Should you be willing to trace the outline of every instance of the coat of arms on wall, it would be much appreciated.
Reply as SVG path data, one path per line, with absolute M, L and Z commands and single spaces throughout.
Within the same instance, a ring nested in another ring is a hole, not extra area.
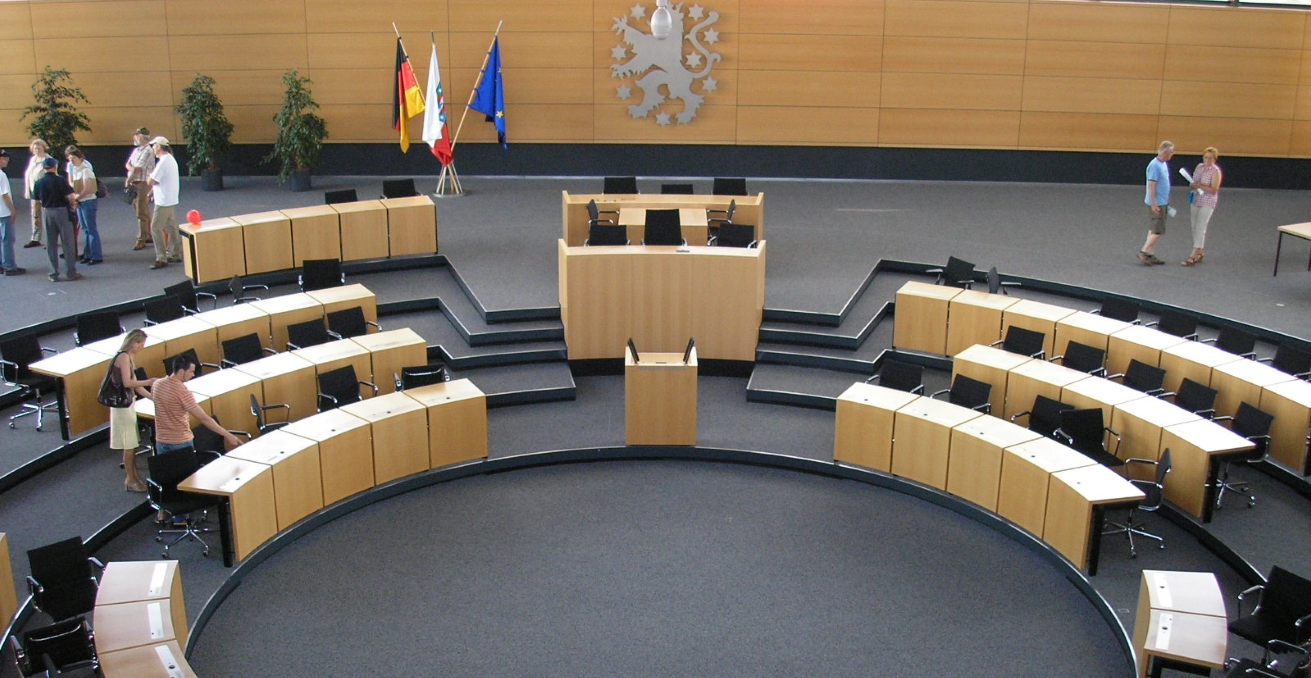
M 711 75 L 712 68 L 722 57 L 711 48 L 719 41 L 719 33 L 712 27 L 719 19 L 718 12 L 706 10 L 698 4 L 685 9 L 685 3 L 666 6 L 673 19 L 668 36 L 662 39 L 629 24 L 629 16 L 615 17 L 613 28 L 623 42 L 611 50 L 612 58 L 622 63 L 612 65 L 612 77 L 625 79 L 617 89 L 617 97 L 626 102 L 635 95 L 630 83 L 641 90 L 641 102 L 627 106 L 632 118 L 648 118 L 653 111 L 655 123 L 661 126 L 671 125 L 671 116 L 679 124 L 686 124 L 694 119 L 707 94 L 717 90 L 717 83 Z M 646 18 L 648 8 L 638 3 L 631 8 L 630 15 L 635 22 Z M 672 99 L 682 99 L 681 111 L 671 104 Z M 685 22 L 692 22 L 691 28 L 685 31 Z M 694 92 L 696 86 L 702 93 Z

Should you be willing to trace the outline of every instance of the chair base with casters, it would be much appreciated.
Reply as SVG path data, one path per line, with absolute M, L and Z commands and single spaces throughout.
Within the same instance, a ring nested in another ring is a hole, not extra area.
M 208 512 L 206 508 L 213 502 L 204 502 L 204 506 L 199 506 L 193 511 L 185 512 L 178 508 L 176 513 L 161 509 L 164 514 L 164 521 L 156 531 L 155 542 L 164 543 L 165 535 L 178 535 L 163 546 L 161 557 L 168 558 L 170 548 L 187 539 L 197 542 L 203 547 L 202 556 L 208 558 L 210 551 L 210 546 L 200 535 L 214 531 L 205 525 L 208 520 Z
M 1247 481 L 1230 481 L 1231 466 L 1234 461 L 1248 461 L 1245 459 L 1225 459 L 1220 475 L 1215 482 L 1217 486 L 1215 504 L 1215 509 L 1222 509 L 1225 492 L 1236 494 L 1246 498 L 1248 508 L 1254 508 L 1256 503 L 1256 495 L 1249 489 Z
M 35 430 L 39 431 L 43 431 L 45 412 L 49 411 L 57 414 L 58 408 L 58 402 L 53 400 L 49 402 L 40 402 L 41 394 L 39 391 L 35 393 L 36 402 L 25 402 L 21 404 L 22 411 L 17 414 L 10 416 L 8 425 L 11 430 L 16 428 L 16 420 L 29 416 L 36 415 L 36 423 Z
M 1154 480 L 1129 479 L 1131 483 L 1146 493 L 1145 502 L 1134 506 L 1129 509 L 1124 523 L 1108 522 L 1109 528 L 1103 531 L 1103 536 L 1118 534 L 1125 534 L 1129 542 L 1131 558 L 1136 558 L 1138 553 L 1135 541 L 1135 535 L 1141 538 L 1151 539 L 1158 542 L 1158 548 L 1165 549 L 1164 537 L 1146 530 L 1146 524 L 1136 519 L 1138 511 L 1154 512 L 1162 506 L 1165 479 L 1172 468 L 1169 449 L 1166 449 L 1159 461 L 1135 458 L 1126 459 L 1126 465 L 1135 463 L 1156 466 L 1157 472 Z

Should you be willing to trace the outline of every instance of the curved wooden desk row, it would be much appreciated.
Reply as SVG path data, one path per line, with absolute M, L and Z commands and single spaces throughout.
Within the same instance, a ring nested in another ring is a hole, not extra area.
M 1227 657 L 1228 624 L 1227 612 L 1216 575 L 1208 572 L 1187 572 L 1143 570 L 1133 631 L 1133 641 L 1139 678 L 1160 675 L 1163 660 L 1175 664 L 1179 663 L 1207 670 L 1198 672 L 1205 676 L 1211 669 L 1222 669 Z
M 627 340 L 632 337 L 640 352 L 682 352 L 690 336 L 695 338 L 699 356 L 712 359 L 754 361 L 763 311 L 765 283 L 766 242 L 749 249 L 712 247 L 571 247 L 562 239 L 558 241 L 560 306 L 569 360 L 623 357 Z
M 1007 417 L 1030 408 L 1038 394 L 1084 409 L 1103 409 L 1105 423 L 1123 436 L 1117 454 L 1121 459 L 1136 458 L 1157 460 L 1164 449 L 1171 449 L 1173 468 L 1165 483 L 1165 497 L 1204 522 L 1210 522 L 1217 473 L 1225 457 L 1254 449 L 1253 443 L 1218 424 L 1168 402 L 1110 380 L 1090 375 L 1039 359 L 1032 359 L 983 345 L 975 345 L 957 354 L 953 362 L 953 375 L 961 374 L 992 384 L 993 409 Z M 1141 478 L 1154 477 L 1151 468 L 1138 466 L 1125 469 Z
M 163 359 L 193 347 L 202 362 L 220 364 L 222 342 L 251 333 L 271 338 L 268 347 L 280 350 L 286 346 L 288 325 L 324 317 L 327 313 L 355 306 L 363 307 L 366 319 L 376 321 L 376 296 L 362 285 L 354 284 L 311 292 L 288 295 L 224 307 L 145 328 L 147 343 L 134 362 L 152 377 L 164 377 Z M 57 394 L 63 416 L 59 417 L 62 437 L 67 440 L 108 422 L 108 409 L 96 402 L 96 395 L 109 363 L 122 344 L 123 336 L 118 336 L 71 349 L 33 364 L 33 370 L 56 378 L 60 384 Z M 413 364 L 426 364 L 426 357 L 421 360 Z
M 123 561 L 108 563 L 102 576 L 93 614 L 96 648 L 105 678 L 173 678 L 195 676 L 186 662 L 183 648 L 187 635 L 187 620 L 178 561 L 162 561 L 144 562 Z
M 1146 495 L 1117 474 L 1073 450 L 1009 422 L 939 400 L 857 382 L 837 399 L 834 460 L 880 470 L 944 490 L 1003 516 L 1034 534 L 1092 575 L 1096 574 L 1105 507 L 1139 503 Z
M 572 195 L 566 191 L 562 191 L 563 238 L 569 246 L 582 246 L 589 234 L 589 218 L 587 207 L 590 201 L 595 200 L 599 210 L 613 212 L 602 216 L 628 227 L 629 239 L 634 243 L 640 243 L 644 230 L 646 209 L 674 209 L 687 210 L 682 219 L 684 237 L 690 245 L 705 245 L 707 241 L 707 210 L 725 212 L 732 201 L 737 204 L 733 220 L 738 223 L 756 225 L 756 240 L 765 240 L 764 192 L 751 196 L 640 194 L 594 194 Z
M 198 225 L 182 224 L 179 229 L 184 239 L 183 260 L 186 273 L 197 283 L 225 280 L 233 276 L 291 269 L 301 266 L 306 259 L 339 259 L 346 261 L 435 253 L 438 247 L 435 205 L 427 195 L 314 206 L 205 220 Z
M 1216 415 L 1233 416 L 1243 401 L 1274 415 L 1270 449 L 1272 458 L 1305 475 L 1311 473 L 1307 436 L 1311 426 L 1311 384 L 1264 364 L 1223 351 L 1210 344 L 1182 339 L 1157 330 L 1055 305 L 982 292 L 911 282 L 906 283 L 897 293 L 897 321 L 894 325 L 894 347 L 952 356 L 974 344 L 989 344 L 1002 338 L 1007 328 L 1014 325 L 1046 334 L 1046 357 L 1063 354 L 1070 340 L 1106 350 L 1106 369 L 1112 374 L 1124 372 L 1132 359 L 1166 370 L 1165 390 L 1177 391 L 1184 377 L 1217 389 Z M 1028 408 L 1032 399 L 1006 408 L 1006 416 Z

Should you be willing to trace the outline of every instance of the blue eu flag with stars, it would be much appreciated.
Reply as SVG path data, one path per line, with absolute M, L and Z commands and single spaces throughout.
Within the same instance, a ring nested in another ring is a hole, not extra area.
M 498 136 L 498 140 L 504 148 L 508 148 L 506 141 L 506 125 L 504 109 L 504 100 L 499 43 L 499 36 L 494 40 L 471 108 L 486 115 L 486 121 L 494 122 Z

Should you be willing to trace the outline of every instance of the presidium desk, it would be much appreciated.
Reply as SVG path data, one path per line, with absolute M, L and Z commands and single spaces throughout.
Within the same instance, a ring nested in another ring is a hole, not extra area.
M 632 215 L 643 209 L 674 209 L 725 212 L 734 201 L 736 206 L 733 222 L 754 225 L 756 240 L 765 240 L 764 192 L 753 196 L 646 194 L 595 194 L 573 195 L 564 190 L 562 199 L 563 238 L 569 246 L 581 246 L 588 237 L 589 227 L 588 203 L 595 200 L 599 210 L 614 214 L 602 214 L 603 218 L 621 219 L 620 210 Z M 706 245 L 705 219 L 690 219 L 688 214 L 682 221 L 684 237 L 689 245 Z M 618 222 L 629 227 L 630 241 L 640 244 L 641 226 L 623 221 Z

